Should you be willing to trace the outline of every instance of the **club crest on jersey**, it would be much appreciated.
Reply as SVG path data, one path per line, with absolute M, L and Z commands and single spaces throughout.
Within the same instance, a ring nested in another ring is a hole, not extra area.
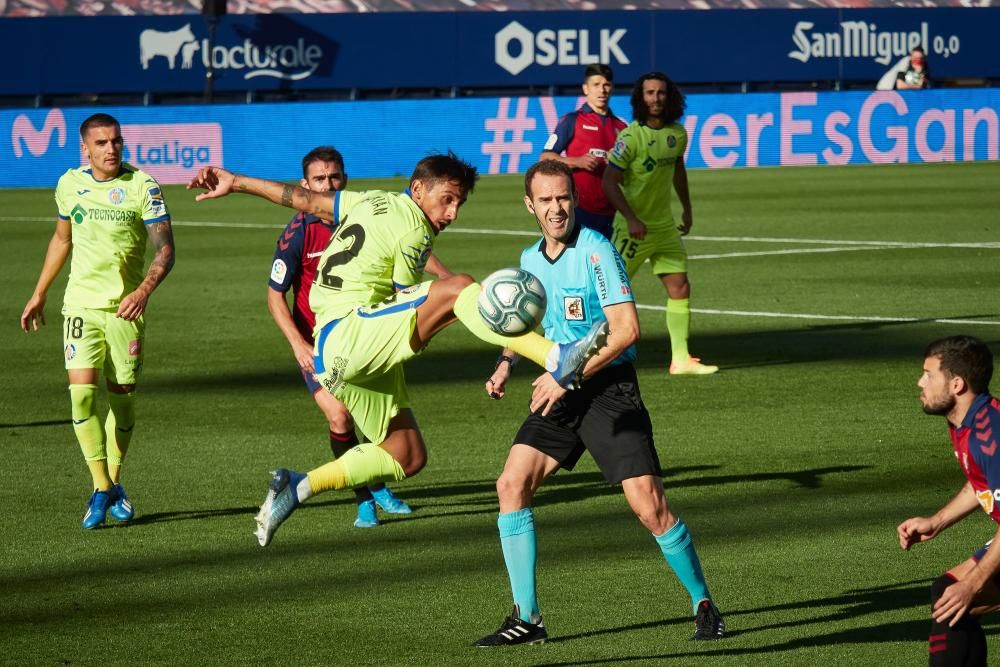
M 670 134 L 667 138 L 667 143 L 668 147 L 673 148 L 676 146 L 677 142 L 676 137 Z
M 283 284 L 287 273 L 287 266 L 283 260 L 279 259 L 275 259 L 274 263 L 273 263 L 270 277 L 272 281 L 279 284 Z
M 135 339 L 130 342 L 128 348 L 129 355 L 134 357 L 139 355 L 141 351 L 141 339 Z
M 72 360 L 76 355 L 76 348 L 74 344 L 69 344 L 65 346 L 64 352 L 65 358 L 68 361 Z
M 987 514 L 991 514 L 994 507 L 995 496 L 1000 494 L 1000 491 L 995 492 L 988 489 L 982 491 L 978 491 L 976 495 L 979 502 L 982 507 Z
M 119 206 L 124 202 L 125 198 L 125 192 L 124 188 L 120 187 L 116 187 L 111 189 L 108 193 L 108 198 L 110 202 L 114 205 Z
M 564 298 L 564 316 L 567 321 L 583 321 L 585 317 L 583 301 L 582 297 L 576 296 L 568 296 Z

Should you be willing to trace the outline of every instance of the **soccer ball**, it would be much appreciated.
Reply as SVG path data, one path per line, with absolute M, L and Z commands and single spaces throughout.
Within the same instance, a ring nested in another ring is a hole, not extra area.
M 543 286 L 537 277 L 523 269 L 507 268 L 492 273 L 483 281 L 478 301 L 480 315 L 491 330 L 502 335 L 517 335 L 533 329 L 539 324 L 545 312 L 546 304 L 546 294 Z

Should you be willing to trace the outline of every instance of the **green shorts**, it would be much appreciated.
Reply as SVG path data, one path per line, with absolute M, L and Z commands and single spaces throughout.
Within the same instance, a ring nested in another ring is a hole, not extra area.
M 649 259 L 653 272 L 656 276 L 677 273 L 687 273 L 687 255 L 682 238 L 672 223 L 668 228 L 647 229 L 646 237 L 642 241 L 629 236 L 627 224 L 622 216 L 617 216 L 614 222 L 612 234 L 612 242 L 625 261 L 628 274 L 632 278 L 645 260 Z
M 416 308 L 426 300 L 431 283 L 425 282 L 398 292 L 378 305 L 361 307 L 342 318 L 321 324 L 318 329 L 314 351 L 316 378 L 325 390 L 345 404 L 352 416 L 356 428 L 368 441 L 379 444 L 386 438 L 389 422 L 402 409 L 410 406 L 402 364 L 420 353 L 412 350 L 410 342 L 416 323 Z
M 127 321 L 116 316 L 117 309 L 95 309 L 81 308 L 64 305 L 62 312 L 64 319 L 63 329 L 65 366 L 66 370 L 87 369 L 97 369 L 103 372 L 107 382 L 125 385 L 135 384 L 143 362 L 144 317 L 140 316 L 136 321 Z

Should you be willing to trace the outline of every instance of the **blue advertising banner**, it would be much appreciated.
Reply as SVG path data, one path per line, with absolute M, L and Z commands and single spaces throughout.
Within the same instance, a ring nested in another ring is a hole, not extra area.
M 279 180 L 298 179 L 301 157 L 318 144 L 334 144 L 344 153 L 348 173 L 354 178 L 408 176 L 416 162 L 430 152 L 452 149 L 487 174 L 523 172 L 536 160 L 560 116 L 576 108 L 582 100 L 572 97 L 504 97 L 460 100 L 384 101 L 283 104 L 100 108 L 121 120 L 127 160 L 166 183 L 185 183 L 200 167 L 210 164 L 261 177 Z M 689 134 L 687 166 L 700 168 L 1000 160 L 1000 89 L 956 89 L 904 92 L 786 93 L 690 95 L 683 123 Z M 0 136 L 11 138 L 0 142 L 0 187 L 52 187 L 66 169 L 83 164 L 77 127 L 95 108 L 0 110 Z M 630 116 L 627 97 L 614 97 L 611 107 L 624 117 Z
M 1000 28 L 1000 8 L 936 9 L 827 10 L 610 11 L 410 14 L 406 13 L 309 15 L 298 14 L 232 15 L 220 19 L 213 46 L 204 19 L 190 16 L 72 17 L 0 20 L 0 56 L 7 65 L 0 73 L 0 91 L 8 95 L 99 93 L 192 92 L 203 90 L 208 66 L 214 67 L 216 91 L 270 90 L 506 87 L 579 83 L 584 65 L 600 62 L 612 65 L 619 81 L 631 81 L 650 69 L 666 70 L 679 83 L 874 80 L 918 44 L 928 53 L 932 78 L 1000 77 L 1000 58 L 994 57 L 994 36 Z M 90 53 L 82 35 L 109 35 L 113 58 L 101 52 Z M 46 57 L 25 57 L 43 48 Z

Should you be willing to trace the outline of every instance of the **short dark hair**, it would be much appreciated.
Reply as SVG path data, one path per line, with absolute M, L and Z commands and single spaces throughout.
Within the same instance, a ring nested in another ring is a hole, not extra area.
M 584 76 L 584 82 L 592 76 L 603 76 L 608 82 L 613 82 L 613 72 L 610 66 L 602 63 L 587 65 Z
M 667 100 L 664 115 L 664 120 L 667 125 L 677 121 L 683 116 L 686 106 L 685 96 L 671 79 L 664 72 L 653 71 L 643 75 L 635 82 L 631 96 L 631 103 L 634 120 L 642 123 L 647 121 L 649 117 L 648 108 L 643 97 L 643 85 L 645 81 L 652 80 L 662 81 L 666 84 Z
M 563 175 L 568 180 L 571 190 L 575 195 L 575 184 L 572 170 L 569 166 L 558 160 L 552 159 L 546 159 L 538 162 L 531 166 L 525 174 L 524 183 L 525 194 L 530 199 L 532 196 L 531 184 L 534 178 L 538 174 L 552 176 Z
M 90 116 L 84 120 L 80 127 L 80 135 L 82 139 L 85 139 L 87 133 L 91 128 L 102 127 L 118 127 L 120 130 L 120 123 L 111 115 L 104 113 L 97 113 Z
M 475 167 L 459 158 L 453 151 L 449 150 L 447 154 L 432 154 L 420 160 L 415 167 L 410 179 L 411 184 L 416 181 L 421 181 L 429 183 L 457 181 L 465 194 L 471 194 L 478 179 L 478 174 Z
M 991 351 L 981 340 L 973 336 L 957 335 L 936 340 L 928 345 L 924 354 L 924 358 L 936 357 L 940 360 L 941 368 L 952 376 L 962 378 L 973 393 L 980 394 L 987 391 L 993 374 L 993 357 Z
M 302 160 L 302 168 L 303 178 L 307 178 L 307 168 L 314 162 L 320 161 L 325 162 L 335 162 L 342 170 L 346 169 L 342 155 L 337 149 L 332 146 L 318 146 L 307 153 Z

